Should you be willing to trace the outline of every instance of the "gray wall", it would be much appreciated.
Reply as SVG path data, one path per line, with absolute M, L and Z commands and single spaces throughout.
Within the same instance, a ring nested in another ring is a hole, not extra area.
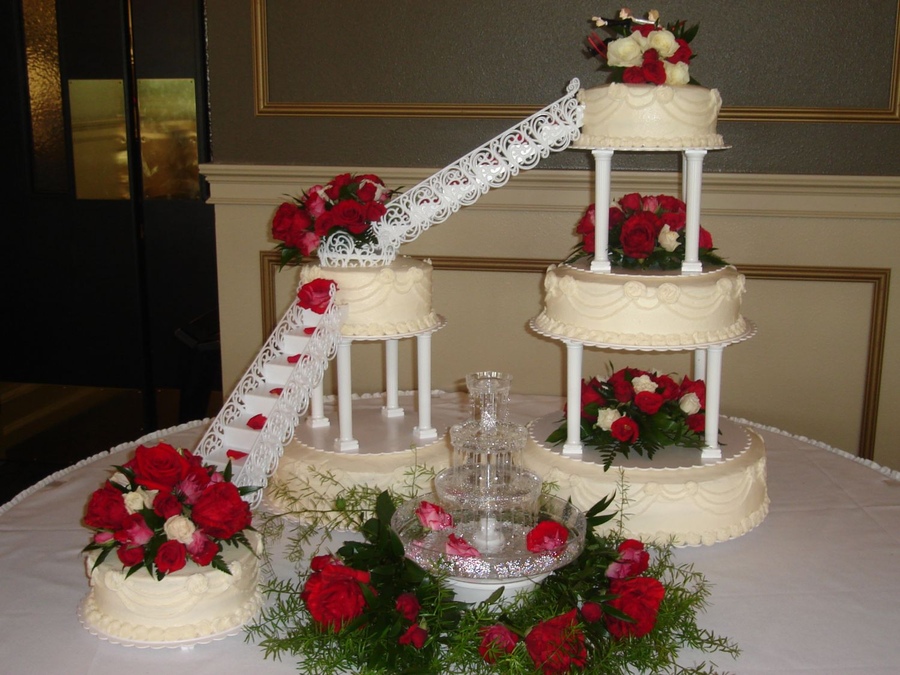
M 594 1 L 522 0 L 391 1 L 211 0 L 207 3 L 213 162 L 295 165 L 438 167 L 448 164 L 560 96 L 570 79 L 577 76 L 585 87 L 604 83 L 607 77 L 582 50 L 592 14 L 614 14 L 621 5 Z M 709 154 L 703 169 L 712 172 L 781 174 L 900 175 L 900 60 L 897 56 L 898 0 L 751 0 L 699 0 L 678 2 L 661 0 L 644 6 L 629 5 L 637 12 L 658 8 L 664 21 L 682 19 L 702 25 L 692 47 L 698 55 L 691 72 L 704 85 L 719 88 L 726 103 L 719 129 L 733 149 Z M 676 170 L 677 154 L 619 153 L 616 169 Z M 543 161 L 541 168 L 591 169 L 588 153 L 565 151 Z

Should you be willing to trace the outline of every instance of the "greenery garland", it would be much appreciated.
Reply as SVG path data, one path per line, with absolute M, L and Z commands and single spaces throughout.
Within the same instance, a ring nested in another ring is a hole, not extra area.
M 248 638 L 257 642 L 267 658 L 296 658 L 300 671 L 314 675 L 334 675 L 340 673 L 392 674 L 495 673 L 715 673 L 715 664 L 681 665 L 678 660 L 680 648 L 738 656 L 739 648 L 728 639 L 697 625 L 697 618 L 706 607 L 710 591 L 705 577 L 690 566 L 676 563 L 671 545 L 646 544 L 645 568 L 635 578 L 658 581 L 664 592 L 650 630 L 638 637 L 629 635 L 635 620 L 616 606 L 615 582 L 608 575 L 611 566 L 630 558 L 628 552 L 643 555 L 644 545 L 622 537 L 622 514 L 607 513 L 613 498 L 604 499 L 587 512 L 588 530 L 583 553 L 571 564 L 557 570 L 533 589 L 501 603 L 499 590 L 484 602 L 472 606 L 457 601 L 444 577 L 424 571 L 403 555 L 403 545 L 389 524 L 397 505 L 414 496 L 416 483 L 429 472 L 414 468 L 404 489 L 377 493 L 370 488 L 355 487 L 335 498 L 323 499 L 291 538 L 291 558 L 307 569 L 290 579 L 274 579 L 264 587 L 270 601 L 256 622 L 247 627 Z M 345 541 L 335 553 L 308 557 L 311 524 L 327 533 L 352 521 L 361 523 L 358 529 L 364 541 Z M 269 515 L 260 529 L 268 536 L 281 533 L 285 524 L 279 515 Z M 330 474 L 319 476 L 311 469 L 309 483 L 335 481 Z M 599 534 L 601 527 L 616 518 L 612 532 Z M 624 507 L 628 497 L 621 491 L 619 501 Z

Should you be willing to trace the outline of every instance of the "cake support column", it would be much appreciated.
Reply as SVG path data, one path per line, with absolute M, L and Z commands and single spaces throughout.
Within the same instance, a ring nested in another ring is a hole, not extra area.
M 382 414 L 386 417 L 390 418 L 403 417 L 405 413 L 402 407 L 400 407 L 398 397 L 398 349 L 399 341 L 396 339 L 387 339 L 384 346 L 385 354 L 386 404 L 382 409 Z
M 417 364 L 418 412 L 419 424 L 414 428 L 413 435 L 418 440 L 437 440 L 437 430 L 432 426 L 431 413 L 431 338 L 432 332 L 430 331 L 416 336 L 417 344 Z
M 609 208 L 611 201 L 611 172 L 613 149 L 594 149 L 592 152 L 595 162 L 595 253 L 589 270 L 596 272 L 611 272 L 611 266 L 608 255 Z
M 721 389 L 722 361 L 724 345 L 713 345 L 708 348 L 707 352 L 706 377 L 705 444 L 701 454 L 701 459 L 720 459 L 722 455 L 718 440 Z
M 693 380 L 706 379 L 706 370 L 707 356 L 706 349 L 697 349 L 694 353 L 694 360 Z
M 335 442 L 335 449 L 342 452 L 355 452 L 359 450 L 359 442 L 353 438 L 352 409 L 351 347 L 353 340 L 343 337 L 337 347 L 338 399 L 339 435 Z
M 707 151 L 703 149 L 686 149 L 684 153 L 685 160 L 683 194 L 686 207 L 685 258 L 682 264 L 682 273 L 702 273 L 702 265 L 699 260 L 700 205 L 703 161 Z
M 566 456 L 580 456 L 583 452 L 583 446 L 580 435 L 581 420 L 580 416 L 581 406 L 581 390 L 583 359 L 583 343 L 574 341 L 566 341 L 567 357 L 567 437 L 561 453 Z
M 307 425 L 313 428 L 322 428 L 330 426 L 330 422 L 324 413 L 324 404 L 323 381 L 320 379 L 317 385 L 314 386 L 310 394 L 310 413 L 307 419 Z

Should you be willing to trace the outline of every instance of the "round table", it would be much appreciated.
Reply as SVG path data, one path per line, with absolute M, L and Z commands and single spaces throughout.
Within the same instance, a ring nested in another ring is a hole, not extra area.
M 759 527 L 740 538 L 707 547 L 677 549 L 675 559 L 695 566 L 712 584 L 710 603 L 699 624 L 733 640 L 743 651 L 737 661 L 722 655 L 711 656 L 721 670 L 735 673 L 822 674 L 894 674 L 900 672 L 900 474 L 814 441 L 748 422 L 761 433 L 767 443 L 770 513 Z M 209 421 L 198 421 L 166 430 L 123 445 L 50 476 L 0 508 L 0 595 L 4 604 L 0 620 L 0 671 L 5 673 L 154 674 L 220 675 L 224 672 L 294 673 L 295 662 L 264 660 L 262 650 L 239 635 L 188 649 L 140 649 L 104 642 L 81 627 L 75 610 L 89 588 L 80 551 L 89 539 L 80 521 L 88 497 L 110 474 L 112 465 L 123 462 L 138 444 L 164 438 L 173 445 L 193 448 Z M 510 412 L 517 422 L 560 409 L 560 398 L 511 396 Z M 707 660 L 709 656 L 686 653 L 683 663 Z

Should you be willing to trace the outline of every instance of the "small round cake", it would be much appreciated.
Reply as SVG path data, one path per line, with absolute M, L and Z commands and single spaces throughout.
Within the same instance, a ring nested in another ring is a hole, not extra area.
M 113 641 L 128 644 L 153 644 L 197 642 L 237 632 L 242 625 L 256 616 L 262 605 L 262 596 L 258 589 L 259 573 L 259 556 L 262 551 L 262 540 L 254 531 L 248 531 L 247 536 L 253 547 L 224 545 L 222 556 L 230 574 L 209 566 L 200 567 L 189 561 L 185 567 L 158 580 L 143 568 L 126 578 L 127 571 L 114 555 L 93 569 L 98 551 L 85 556 L 91 589 L 80 607 L 81 620 L 88 630 Z
M 722 136 L 717 133 L 717 119 L 722 103 L 718 90 L 692 85 L 665 85 L 613 83 L 579 91 L 578 99 L 585 106 L 581 137 L 573 143 L 575 147 L 635 150 L 712 149 L 725 147 Z
M 600 452 L 586 447 L 582 456 L 565 456 L 544 441 L 559 424 L 562 412 L 536 419 L 531 426 L 531 437 L 525 451 L 524 462 L 527 467 L 558 486 L 557 496 L 571 500 L 576 507 L 585 510 L 601 500 L 624 489 L 625 495 L 618 494 L 614 502 L 623 513 L 625 535 L 642 540 L 663 543 L 670 541 L 679 546 L 710 545 L 738 537 L 758 526 L 768 514 L 769 500 L 767 492 L 765 443 L 761 436 L 747 426 L 737 424 L 725 418 L 720 419 L 722 458 L 713 460 L 701 459 L 699 449 L 669 447 L 658 450 L 652 459 L 633 454 L 629 458 L 616 457 L 611 468 L 605 472 Z M 607 527 L 618 527 L 615 519 Z
M 342 328 L 342 334 L 347 336 L 376 337 L 409 334 L 437 327 L 439 320 L 432 307 L 432 267 L 429 262 L 401 256 L 388 265 L 372 266 L 323 266 L 311 263 L 300 268 L 300 285 L 322 278 L 335 281 L 338 286 L 334 301 L 347 307 L 348 314 Z
M 748 331 L 749 325 L 741 314 L 741 302 L 745 289 L 745 278 L 732 266 L 723 266 L 696 274 L 684 274 L 679 271 L 636 271 L 617 269 L 610 273 L 591 272 L 584 260 L 575 263 L 548 267 L 544 281 L 545 295 L 543 312 L 531 322 L 537 331 L 555 338 L 572 339 L 588 343 L 627 347 L 687 348 L 739 338 Z

